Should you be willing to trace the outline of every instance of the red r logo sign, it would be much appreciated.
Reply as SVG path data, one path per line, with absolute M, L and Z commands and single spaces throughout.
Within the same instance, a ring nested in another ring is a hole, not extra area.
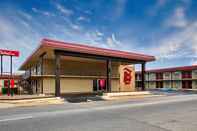
M 124 70 L 124 83 L 127 85 L 131 83 L 132 76 L 131 75 L 132 71 L 130 69 L 126 68 L 122 69 Z

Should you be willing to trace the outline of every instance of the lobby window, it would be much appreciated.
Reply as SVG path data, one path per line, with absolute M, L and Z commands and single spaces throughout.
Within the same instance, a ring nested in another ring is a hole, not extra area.
M 94 79 L 93 82 L 93 91 L 106 91 L 106 80 L 104 79 Z

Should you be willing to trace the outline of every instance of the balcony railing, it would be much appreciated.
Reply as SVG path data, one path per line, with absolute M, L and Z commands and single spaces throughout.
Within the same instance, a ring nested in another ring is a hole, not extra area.
M 192 77 L 192 73 L 190 72 L 183 72 L 182 75 L 182 79 L 191 79 Z

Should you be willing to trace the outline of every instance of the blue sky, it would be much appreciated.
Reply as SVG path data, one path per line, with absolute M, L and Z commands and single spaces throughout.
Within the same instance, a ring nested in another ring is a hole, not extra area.
M 0 48 L 18 50 L 21 52 L 21 56 L 14 59 L 14 70 L 16 71 L 21 64 L 39 44 L 40 40 L 43 38 L 48 38 L 70 42 L 83 43 L 94 46 L 134 52 L 145 53 L 156 56 L 157 61 L 147 64 L 147 69 L 156 68 L 197 64 L 197 1 L 193 0 L 139 0 L 141 1 L 133 0 L 65 0 L 0 0 Z M 9 63 L 3 65 L 6 68 Z

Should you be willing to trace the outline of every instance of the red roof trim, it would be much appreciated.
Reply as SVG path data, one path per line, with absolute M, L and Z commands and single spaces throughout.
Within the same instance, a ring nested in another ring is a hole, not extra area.
M 19 69 L 21 69 L 23 65 L 24 66 L 25 64 L 27 64 L 28 61 L 31 59 L 34 54 L 36 54 L 36 52 L 38 52 L 39 49 L 42 48 L 43 45 L 41 44 L 31 53 L 31 55 L 23 62 Z M 42 43 L 42 42 L 41 42 Z
M 64 42 L 48 39 L 47 40 L 46 38 L 42 40 L 40 45 L 25 61 L 20 68 L 21 69 L 32 57 L 40 48 L 45 47 L 56 48 L 60 48 L 64 50 L 71 51 L 75 52 L 84 53 L 99 55 L 113 57 L 124 58 L 133 60 L 150 61 L 154 61 L 155 59 L 155 57 L 153 56 L 142 54 L 128 52 L 115 50 L 110 49 L 106 49 L 102 48 L 94 47 L 86 45 L 77 44 Z
M 76 44 L 64 42 L 56 41 L 55 40 L 43 39 L 42 44 L 43 42 L 44 46 L 54 47 L 59 48 L 63 48 L 65 50 L 76 52 L 92 54 L 107 56 L 123 58 L 132 59 L 140 60 L 145 61 L 154 61 L 155 59 L 155 57 L 153 56 L 141 54 L 128 52 L 115 50 L 110 49 L 106 49 L 102 48 L 94 47 L 86 45 Z

